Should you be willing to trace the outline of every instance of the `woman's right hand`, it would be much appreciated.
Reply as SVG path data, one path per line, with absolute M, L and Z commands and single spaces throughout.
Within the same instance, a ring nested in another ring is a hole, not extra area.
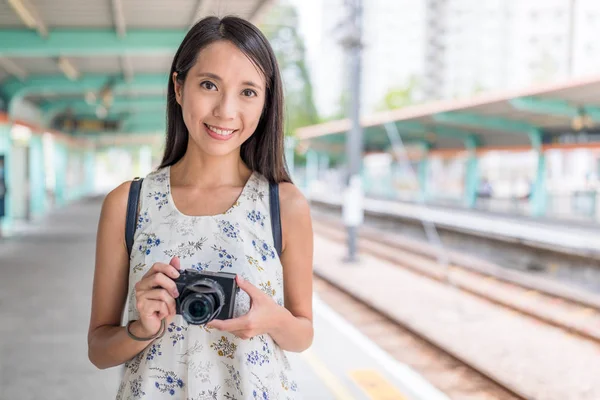
M 177 257 L 173 257 L 169 264 L 161 263 L 155 263 L 143 277 L 135 284 L 136 300 L 136 305 L 139 315 L 138 327 L 139 331 L 139 336 L 146 337 L 150 337 L 155 335 L 160 331 L 161 319 L 176 315 L 176 310 L 175 299 L 179 295 L 174 280 L 179 276 L 180 262 Z

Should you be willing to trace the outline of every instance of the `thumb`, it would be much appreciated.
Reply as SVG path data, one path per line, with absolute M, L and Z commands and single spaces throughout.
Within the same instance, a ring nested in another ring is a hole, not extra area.
M 239 287 L 248 294 L 251 298 L 255 298 L 255 297 L 263 292 L 258 289 L 258 288 L 248 281 L 244 279 L 241 275 L 236 275 L 236 281 Z
M 176 268 L 178 270 L 180 270 L 180 261 L 178 257 L 176 256 L 175 256 L 170 260 L 169 264 Z

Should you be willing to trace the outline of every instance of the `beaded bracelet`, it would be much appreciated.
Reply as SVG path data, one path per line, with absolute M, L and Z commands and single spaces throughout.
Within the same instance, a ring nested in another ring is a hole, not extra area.
M 160 338 L 164 335 L 166 329 L 165 320 L 166 319 L 162 319 L 161 322 L 161 326 L 159 330 L 154 336 L 146 338 L 142 338 L 135 335 L 130 331 L 130 325 L 136 320 L 129 321 L 126 326 L 126 331 L 129 337 L 134 340 L 139 341 L 148 341 Z

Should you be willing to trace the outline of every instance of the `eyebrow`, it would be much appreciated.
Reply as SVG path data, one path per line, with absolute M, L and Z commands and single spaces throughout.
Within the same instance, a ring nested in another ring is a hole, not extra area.
M 196 75 L 199 77 L 203 77 L 201 76 L 208 77 L 214 79 L 218 81 L 222 81 L 222 77 L 221 79 L 218 75 L 208 72 L 200 72 Z M 243 80 L 242 85 L 249 86 L 260 90 L 261 88 L 259 85 L 251 81 L 244 81 Z

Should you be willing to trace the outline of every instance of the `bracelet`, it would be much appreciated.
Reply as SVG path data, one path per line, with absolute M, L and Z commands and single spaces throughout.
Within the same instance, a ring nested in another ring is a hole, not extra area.
M 161 319 L 161 326 L 159 330 L 154 336 L 146 338 L 142 338 L 135 335 L 130 331 L 130 325 L 137 320 L 132 320 L 127 323 L 126 327 L 126 331 L 129 337 L 134 340 L 139 341 L 148 341 L 160 338 L 163 336 L 166 328 L 165 321 L 165 319 Z

